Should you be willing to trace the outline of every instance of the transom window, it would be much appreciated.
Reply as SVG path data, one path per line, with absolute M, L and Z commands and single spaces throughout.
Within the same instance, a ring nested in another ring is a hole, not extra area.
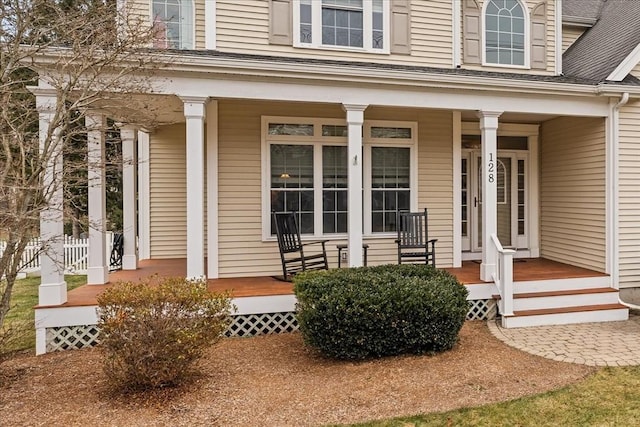
M 301 234 L 317 236 L 347 233 L 348 215 L 348 166 L 347 127 L 344 121 L 332 119 L 263 118 L 264 147 L 263 152 L 264 172 L 263 219 L 265 240 L 275 234 L 275 226 L 272 221 L 271 212 L 297 212 Z M 417 200 L 415 154 L 416 123 L 392 122 L 365 122 L 363 144 L 363 216 L 363 234 L 392 232 L 396 230 L 397 210 L 410 210 Z
M 388 3 L 383 0 L 295 0 L 294 16 L 296 17 L 295 45 L 299 47 L 330 47 L 362 49 L 367 51 L 387 53 L 388 49 Z
M 194 31 L 193 0 L 153 0 L 151 13 L 155 32 L 154 37 L 153 46 L 159 48 L 186 49 L 194 49 Z
M 525 9 L 519 0 L 488 0 L 484 14 L 485 50 L 485 61 L 490 64 L 513 65 L 525 66 L 525 30 L 526 26 Z

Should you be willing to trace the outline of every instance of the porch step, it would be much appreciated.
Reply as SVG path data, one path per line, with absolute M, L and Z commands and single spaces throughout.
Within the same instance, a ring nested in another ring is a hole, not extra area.
M 514 281 L 514 293 L 527 293 L 550 292 L 605 288 L 612 288 L 611 277 L 607 275 L 600 275 L 602 276 L 582 277 L 526 281 Z
M 568 324 L 598 322 L 617 321 L 628 320 L 628 308 L 622 304 L 616 303 L 610 303 L 606 304 L 602 304 L 555 308 L 538 309 L 515 311 L 513 316 L 502 316 L 502 327 L 507 328 L 511 328 L 535 326 Z
M 596 288 L 560 290 L 541 292 L 527 292 L 514 294 L 514 311 L 522 311 L 546 309 L 563 308 L 618 303 L 619 292 L 615 289 L 607 287 Z M 494 295 L 494 299 L 500 299 L 499 295 Z

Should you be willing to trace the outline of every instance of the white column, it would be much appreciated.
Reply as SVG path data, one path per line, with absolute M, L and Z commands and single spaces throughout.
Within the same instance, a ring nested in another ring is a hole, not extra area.
M 61 305 L 67 301 L 67 286 L 64 280 L 64 240 L 63 217 L 63 166 L 62 143 L 59 137 L 59 129 L 53 129 L 49 137 L 50 127 L 54 119 L 57 100 L 55 90 L 31 89 L 36 95 L 36 103 L 39 113 L 39 129 L 40 153 L 46 168 L 43 175 L 43 195 L 48 201 L 48 207 L 40 212 L 40 235 L 44 250 L 41 254 L 41 283 L 39 287 L 39 305 Z M 42 347 L 43 343 L 39 341 L 39 347 Z
M 484 111 L 479 111 L 478 116 L 480 120 L 482 155 L 482 260 L 480 271 L 480 277 L 482 281 L 491 282 L 496 271 L 496 250 L 491 237 L 492 234 L 497 233 L 497 140 L 498 118 L 502 112 Z
M 452 167 L 453 173 L 453 185 L 454 193 L 452 210 L 454 222 L 453 227 L 453 267 L 456 268 L 462 267 L 462 208 L 460 198 L 462 191 L 461 162 L 462 156 L 461 152 L 462 126 L 461 111 L 452 111 L 453 155 L 453 163 Z
M 364 117 L 364 111 L 368 105 L 343 104 L 343 108 L 346 112 L 346 119 L 348 127 L 348 235 L 349 267 L 358 267 L 363 265 L 363 250 L 362 246 L 363 240 L 362 232 L 363 228 L 362 183 L 363 183 L 362 176 L 363 171 L 362 164 L 362 137 Z
M 207 148 L 207 256 L 207 274 L 209 279 L 214 279 L 219 277 L 219 248 L 218 209 L 218 104 L 217 100 L 211 100 L 207 106 L 207 130 L 206 134 Z
M 85 121 L 87 132 L 88 169 L 88 209 L 89 235 L 87 284 L 103 284 L 108 282 L 108 266 L 106 246 L 106 196 L 105 173 L 105 140 L 106 118 L 103 114 L 86 112 Z
M 137 141 L 137 130 L 134 126 L 128 125 L 120 126 L 120 133 L 122 144 L 122 166 L 123 170 L 122 174 L 123 184 L 122 192 L 123 202 L 123 249 L 122 270 L 136 270 L 138 265 L 138 254 L 136 241 L 137 235 L 136 192 L 136 157 L 135 149 Z
M 195 279 L 205 277 L 204 252 L 204 243 L 205 239 L 204 228 L 204 167 L 205 163 L 204 142 L 204 132 L 205 110 L 208 97 L 182 97 L 186 122 L 186 163 L 187 175 L 186 179 L 187 191 L 187 279 Z
M 138 148 L 137 152 L 138 156 L 138 221 L 139 230 L 138 243 L 139 259 L 142 260 L 151 258 L 150 249 L 150 169 L 149 160 L 150 144 L 149 132 L 141 130 L 138 133 Z

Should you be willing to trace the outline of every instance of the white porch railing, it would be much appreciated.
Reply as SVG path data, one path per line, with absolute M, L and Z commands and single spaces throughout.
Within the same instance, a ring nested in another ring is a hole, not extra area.
M 88 246 L 89 248 L 88 238 L 76 238 L 64 235 L 64 267 L 66 274 L 85 274 L 88 267 Z M 26 247 L 21 260 L 22 267 L 20 272 L 23 273 L 36 271 L 40 269 L 40 252 L 42 245 L 40 238 L 33 238 Z M 110 232 L 107 233 L 106 246 L 107 254 L 111 254 L 113 243 L 114 234 Z M 5 241 L 0 241 L 0 256 L 2 256 L 7 244 Z M 105 262 L 109 262 L 108 258 Z
M 504 316 L 513 316 L 513 255 L 517 252 L 512 249 L 504 249 L 496 234 L 494 232 L 491 236 L 497 255 L 496 258 L 496 271 L 493 278 L 499 293 L 500 297 L 498 305 L 500 313 Z

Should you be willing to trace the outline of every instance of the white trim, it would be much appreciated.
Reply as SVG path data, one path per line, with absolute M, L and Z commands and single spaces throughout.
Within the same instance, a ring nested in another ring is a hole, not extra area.
M 216 49 L 216 44 L 217 42 L 216 37 L 217 25 L 216 0 L 204 0 L 205 28 L 205 49 L 210 50 Z M 195 23 L 194 28 L 195 30 Z M 194 39 L 195 41 L 195 34 Z
M 139 259 L 142 260 L 151 258 L 150 247 L 150 136 L 148 132 L 141 130 L 138 133 L 138 220 L 139 232 L 138 241 Z
M 462 34 L 461 36 L 462 28 L 461 21 L 462 5 L 461 0 L 452 0 L 452 31 L 453 37 L 452 41 L 453 45 L 452 50 L 452 64 L 453 68 L 459 68 L 461 65 L 461 46 Z
M 158 94 L 167 93 L 191 94 L 196 95 L 205 93 L 218 98 L 289 101 L 311 103 L 315 102 L 341 104 L 347 100 L 351 103 L 358 103 L 391 107 L 416 108 L 435 108 L 441 110 L 503 109 L 508 112 L 553 115 L 572 115 L 590 117 L 606 117 L 608 110 L 607 100 L 602 97 L 586 96 L 572 97 L 549 93 L 529 96 L 513 96 L 509 94 L 500 94 L 499 90 L 488 92 L 481 90 L 465 91 L 460 88 L 454 91 L 443 88 L 434 88 L 429 90 L 389 85 L 389 74 L 387 70 L 387 80 L 368 85 L 345 86 L 345 76 L 332 76 L 333 81 L 326 84 L 313 84 L 295 83 L 283 79 L 275 81 L 237 80 L 216 79 L 211 77 L 202 79 L 187 75 L 177 75 L 171 78 L 171 83 L 154 87 Z
M 482 65 L 502 68 L 515 69 L 530 69 L 530 21 L 529 10 L 526 3 L 522 0 L 516 0 L 523 9 L 524 21 L 524 65 L 517 65 L 494 63 L 488 63 L 486 60 L 486 32 L 485 28 L 486 18 L 486 9 L 490 1 L 486 0 L 483 2 L 480 21 L 481 36 L 482 58 Z
M 536 258 L 540 256 L 540 187 L 539 183 L 540 179 L 539 160 L 539 127 L 535 125 L 535 133 L 528 135 L 529 149 L 527 178 L 527 189 L 526 194 L 528 206 L 528 246 L 531 253 L 531 257 Z
M 219 195 L 218 157 L 219 155 L 218 148 L 219 141 L 218 130 L 218 100 L 212 100 L 207 104 L 206 111 L 207 122 L 206 127 L 206 159 L 207 165 L 206 169 L 207 189 L 207 277 L 210 279 L 215 279 L 219 277 Z
M 372 0 L 363 0 L 363 48 L 356 47 L 332 45 L 322 45 L 322 0 L 314 0 L 311 2 L 312 12 L 312 43 L 302 43 L 300 40 L 300 0 L 293 0 L 293 5 L 292 11 L 293 15 L 293 47 L 352 52 L 360 52 L 376 54 L 390 54 L 390 1 L 383 1 L 383 49 L 376 49 L 372 47 L 372 21 L 373 5 Z
M 462 158 L 461 145 L 461 140 L 462 134 L 461 130 L 462 124 L 460 111 L 452 111 L 452 117 L 453 161 L 452 169 L 453 171 L 453 193 L 454 195 L 452 200 L 453 218 L 453 267 L 458 268 L 462 266 L 462 229 L 461 225 L 462 217 L 462 209 L 459 196 L 462 188 L 461 171 L 461 162 Z M 459 0 L 455 0 L 455 3 Z
M 626 93 L 618 100 L 614 99 L 610 99 L 610 113 L 605 122 L 606 130 L 606 224 L 605 228 L 606 242 L 605 252 L 606 256 L 605 262 L 606 268 L 606 272 L 610 275 L 612 282 L 612 286 L 618 290 L 619 287 L 619 182 L 619 111 L 621 107 L 627 103 L 630 96 Z
M 555 0 L 555 11 L 554 9 L 555 17 L 555 75 L 561 75 L 563 71 L 563 63 L 562 58 L 563 50 L 562 45 L 563 47 L 563 34 L 562 23 L 563 19 L 562 14 L 562 0 Z
M 637 66 L 640 61 L 640 42 L 633 50 L 612 72 L 609 76 L 607 76 L 606 80 L 620 82 Z

